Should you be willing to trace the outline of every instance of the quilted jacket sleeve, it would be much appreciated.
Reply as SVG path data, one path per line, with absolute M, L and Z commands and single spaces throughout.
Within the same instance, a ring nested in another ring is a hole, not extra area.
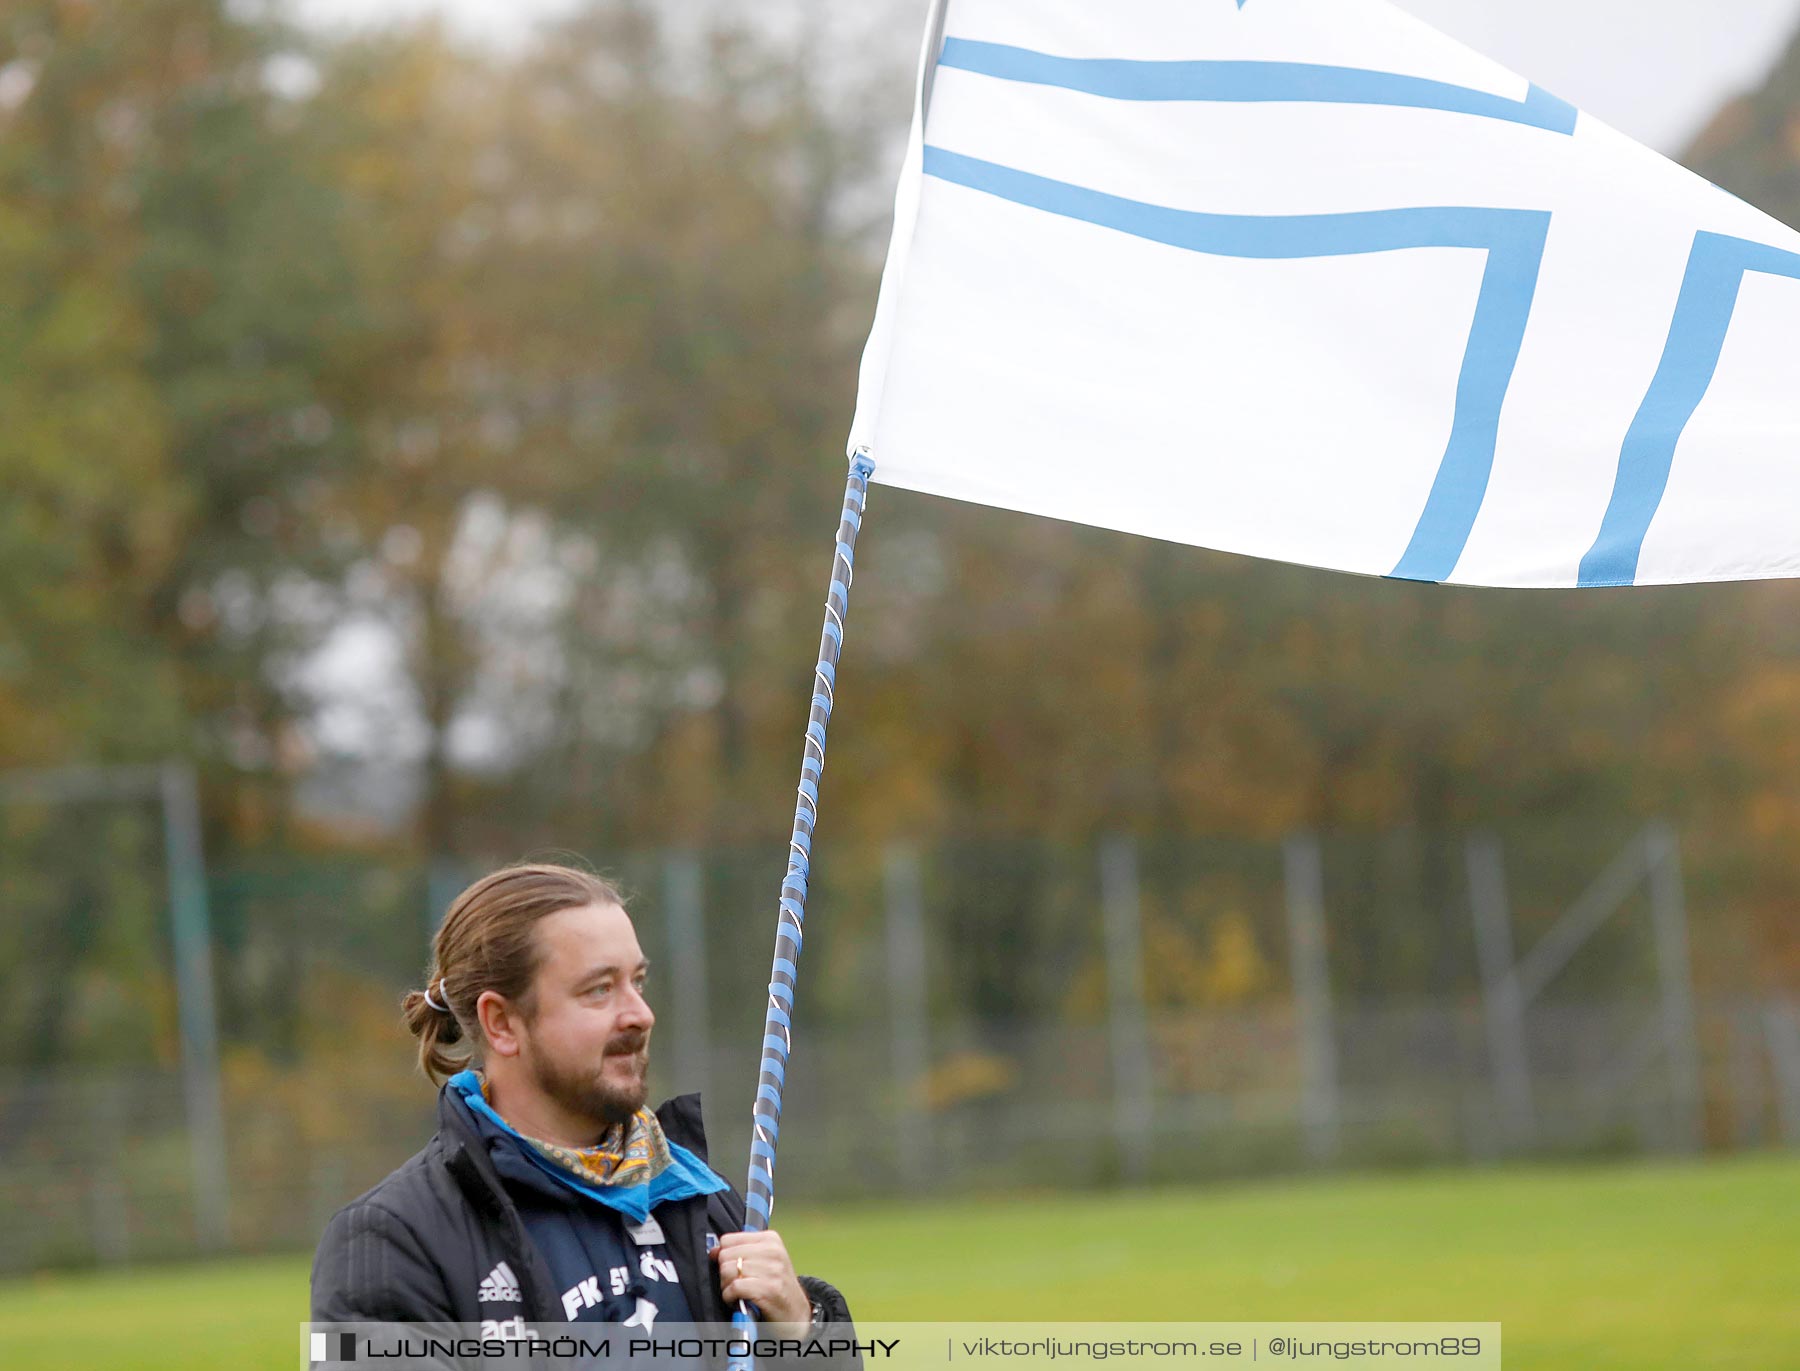
M 411 1228 L 395 1214 L 377 1204 L 361 1200 L 339 1211 L 328 1223 L 317 1250 L 311 1276 L 311 1316 L 314 1322 L 397 1322 L 420 1323 L 450 1321 L 454 1317 L 443 1274 Z

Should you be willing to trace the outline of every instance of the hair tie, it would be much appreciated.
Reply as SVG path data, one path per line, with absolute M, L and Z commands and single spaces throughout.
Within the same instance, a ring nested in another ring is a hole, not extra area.
M 424 999 L 427 1006 L 440 1013 L 447 1014 L 452 1013 L 447 1005 L 438 1003 L 433 997 L 431 988 L 428 986 L 424 994 Z M 440 977 L 438 988 L 447 994 L 447 979 Z

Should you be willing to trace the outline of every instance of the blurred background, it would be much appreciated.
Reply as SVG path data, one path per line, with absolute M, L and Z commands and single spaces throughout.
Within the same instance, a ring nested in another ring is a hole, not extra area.
M 448 900 L 484 869 L 525 856 L 577 856 L 625 879 L 654 970 L 661 1088 L 705 1090 L 716 1164 L 735 1179 L 745 1157 L 765 982 L 858 356 L 874 302 L 923 6 L 551 0 L 7 0 L 0 8 L 0 1000 L 0 1329 L 9 1341 L 151 1271 L 176 1273 L 143 1304 L 203 1322 L 228 1271 L 256 1270 L 274 1365 L 305 1308 L 305 1259 L 326 1216 L 422 1145 L 434 1112 L 397 1011 Z M 782 1202 L 891 1317 L 950 1317 L 955 1294 L 864 1250 L 887 1217 L 1027 1190 L 1079 1212 L 1081 1194 L 1265 1195 L 1311 1237 L 1214 1279 L 1158 1317 L 1485 1317 L 1532 1283 L 1555 1234 L 1506 1217 L 1556 1212 L 1628 1253 L 1666 1240 L 1684 1288 L 1761 1233 L 1736 1342 L 1710 1360 L 1660 1331 L 1657 1278 L 1582 1257 L 1619 1316 L 1539 1291 L 1521 1307 L 1517 1365 L 1797 1365 L 1800 1323 L 1757 1279 L 1791 1285 L 1800 1105 L 1800 588 L 1784 583 L 1565 593 L 1460 589 L 1341 577 L 874 489 L 825 788 L 781 1175 Z M 1426 0 L 1407 6 L 1792 224 L 1800 219 L 1800 4 Z M 1318 1244 L 1355 1194 L 1399 1234 L 1384 1256 Z M 1024 1318 L 1046 1290 L 1026 1282 L 984 1312 Z M 1516 1267 L 1455 1267 L 1461 1253 L 1511 1242 Z M 1389 1273 L 1381 1300 L 1342 1282 L 1359 1261 Z M 1431 1228 L 1459 1205 L 1489 1226 Z

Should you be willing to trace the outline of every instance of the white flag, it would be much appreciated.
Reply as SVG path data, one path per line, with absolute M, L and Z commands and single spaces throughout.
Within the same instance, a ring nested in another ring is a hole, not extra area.
M 875 326 L 865 353 L 851 449 L 868 448 L 878 482 L 1231 551 L 1407 579 L 1518 586 L 1636 584 L 1800 575 L 1800 235 L 1379 0 L 951 0 L 931 34 Z

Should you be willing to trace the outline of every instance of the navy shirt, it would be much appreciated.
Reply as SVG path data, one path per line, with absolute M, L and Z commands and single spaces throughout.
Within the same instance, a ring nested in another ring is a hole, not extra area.
M 543 1163 L 527 1154 L 528 1145 L 460 1098 L 456 1100 L 486 1144 L 495 1168 L 554 1278 L 566 1319 L 571 1322 L 611 1322 L 651 1328 L 657 1319 L 688 1323 L 692 1317 L 653 1208 L 641 1224 L 565 1184 L 547 1172 Z M 709 1250 L 717 1239 L 708 1233 Z

